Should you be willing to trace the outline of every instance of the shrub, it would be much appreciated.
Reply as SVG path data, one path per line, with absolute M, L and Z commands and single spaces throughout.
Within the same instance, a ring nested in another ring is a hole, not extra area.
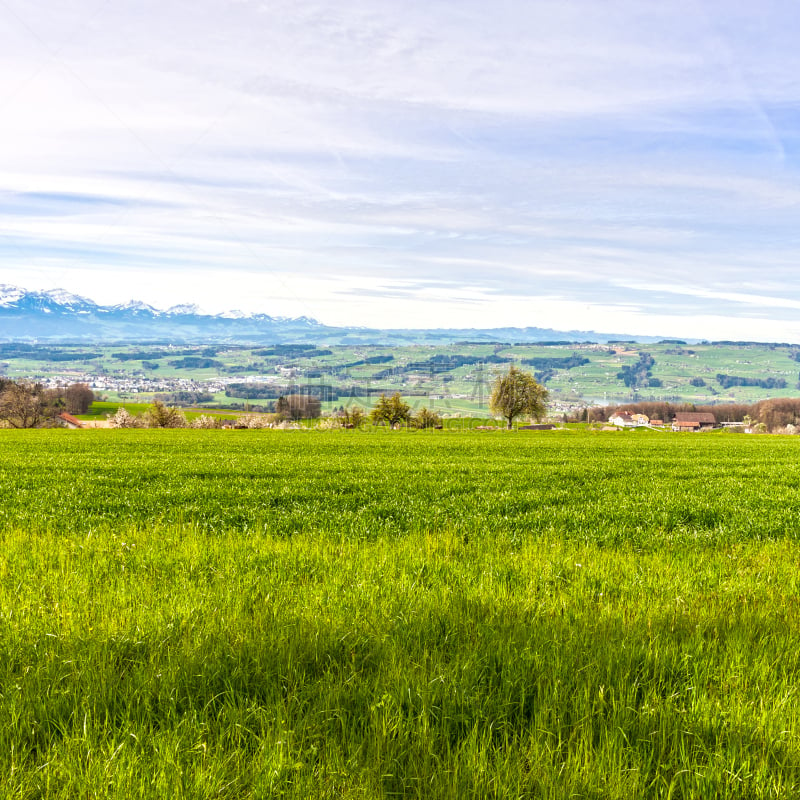
M 235 422 L 234 427 L 241 429 L 258 429 L 273 428 L 274 417 L 261 414 L 246 414 L 237 417 Z
M 222 427 L 222 421 L 220 418 L 207 415 L 201 415 L 195 418 L 189 423 L 189 427 L 197 429 L 216 429 Z
M 341 417 L 335 416 L 333 417 L 325 417 L 319 421 L 316 427 L 320 430 L 329 430 L 341 428 L 344 425 Z
M 441 426 L 441 417 L 434 411 L 424 406 L 415 416 L 412 421 L 414 427 L 421 429 L 433 428 Z
M 179 409 L 172 407 L 168 407 L 157 399 L 150 408 L 146 411 L 143 419 L 144 427 L 153 428 L 184 428 L 188 425 L 185 415 Z
M 112 428 L 133 428 L 142 427 L 140 418 L 133 415 L 123 407 L 119 407 L 115 413 L 108 418 Z

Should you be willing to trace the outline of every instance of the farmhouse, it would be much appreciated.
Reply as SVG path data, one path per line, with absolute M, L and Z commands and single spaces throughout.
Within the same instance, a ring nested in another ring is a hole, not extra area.
M 648 425 L 649 421 L 648 417 L 643 414 L 633 414 L 624 411 L 613 414 L 609 418 L 609 423 L 618 427 L 638 427 Z
M 676 412 L 672 424 L 672 431 L 698 431 L 709 430 L 717 427 L 717 423 L 713 414 L 709 412 Z
M 620 427 L 631 427 L 634 425 L 632 416 L 627 412 L 619 412 L 610 416 L 608 421 L 613 425 Z
M 73 416 L 63 411 L 56 419 L 58 426 L 74 429 L 83 428 L 83 423 Z

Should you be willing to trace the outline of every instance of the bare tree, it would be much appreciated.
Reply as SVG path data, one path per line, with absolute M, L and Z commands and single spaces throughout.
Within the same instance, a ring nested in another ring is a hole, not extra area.
M 15 428 L 28 428 L 43 427 L 54 424 L 54 420 L 64 409 L 64 403 L 57 392 L 47 390 L 40 384 L 13 381 L 4 383 L 4 387 L 0 393 L 0 420 Z
M 85 383 L 77 383 L 69 385 L 65 390 L 63 394 L 66 405 L 66 411 L 72 414 L 86 414 L 95 398 L 92 389 Z
M 276 405 L 276 410 L 279 416 L 283 419 L 289 419 L 294 421 L 319 417 L 321 414 L 321 402 L 319 398 L 314 396 L 301 394 L 290 394 L 279 398 Z

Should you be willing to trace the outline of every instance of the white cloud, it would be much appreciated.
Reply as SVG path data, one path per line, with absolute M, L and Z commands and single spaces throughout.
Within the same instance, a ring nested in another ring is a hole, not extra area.
M 796 128 L 790 112 L 800 91 L 797 15 L 793 4 L 729 2 L 653 4 L 635 0 L 557 2 L 553 0 L 398 4 L 382 0 L 224 2 L 111 4 L 95 0 L 31 3 L 9 0 L 0 6 L 0 216 L 0 281 L 47 288 L 58 284 L 111 302 L 139 297 L 160 306 L 182 302 L 316 316 L 327 322 L 414 324 L 538 324 L 642 332 L 658 323 L 668 335 L 692 325 L 711 338 L 746 308 L 765 332 L 792 331 L 790 318 L 773 324 L 769 315 L 796 311 L 798 305 Z M 748 286 L 758 272 L 760 289 Z

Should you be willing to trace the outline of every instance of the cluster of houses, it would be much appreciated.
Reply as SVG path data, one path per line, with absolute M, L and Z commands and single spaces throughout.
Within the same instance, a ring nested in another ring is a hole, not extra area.
M 676 412 L 671 422 L 671 431 L 699 431 L 710 430 L 721 426 L 716 420 L 713 414 L 709 412 Z M 665 421 L 660 419 L 650 419 L 643 414 L 624 412 L 618 412 L 609 417 L 609 424 L 622 428 L 648 427 L 665 429 Z

